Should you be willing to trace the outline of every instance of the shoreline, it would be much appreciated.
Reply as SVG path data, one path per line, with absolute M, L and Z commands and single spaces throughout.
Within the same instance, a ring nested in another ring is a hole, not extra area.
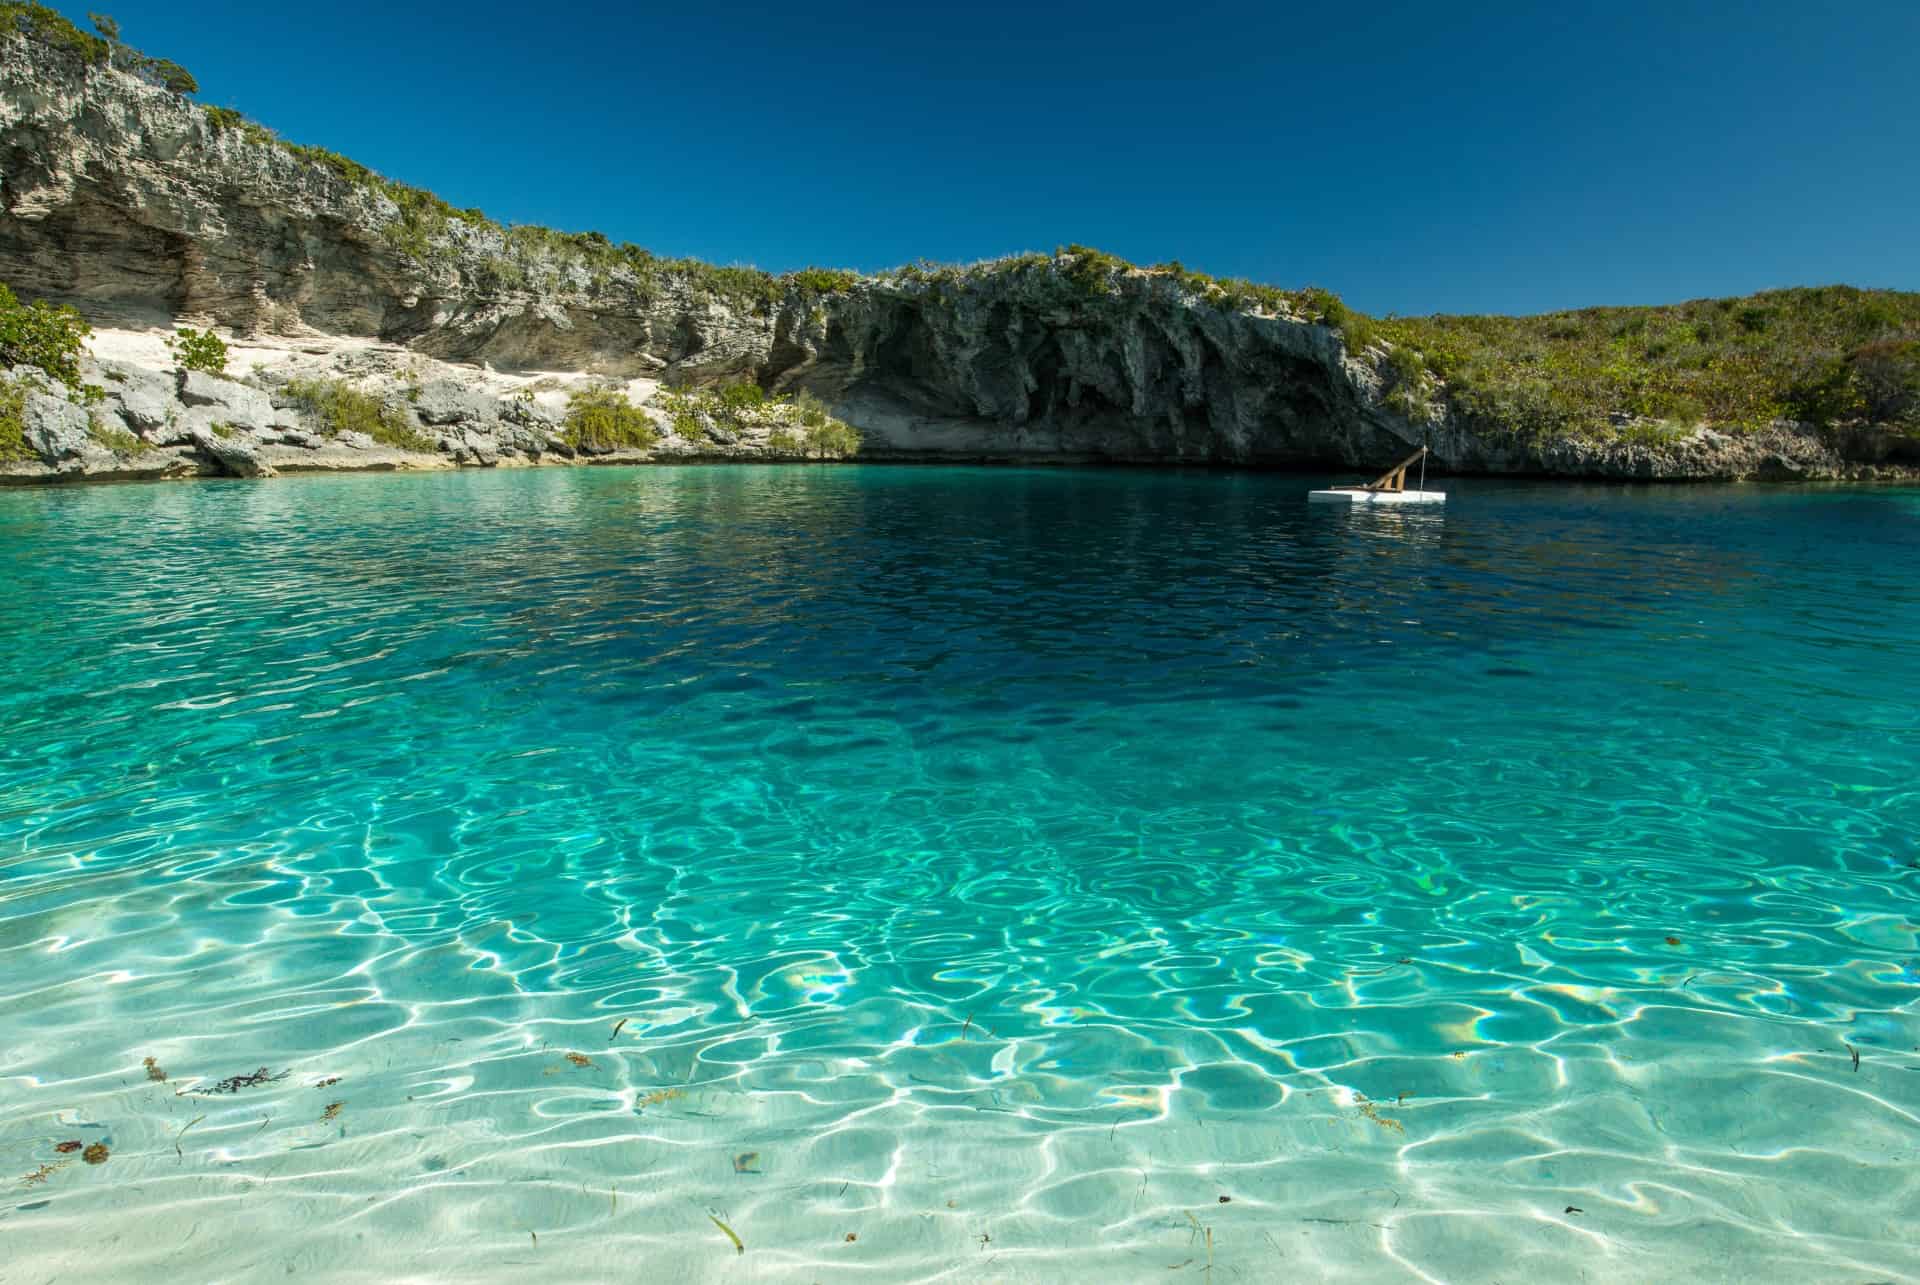
M 166 344 L 173 329 L 156 324 L 93 329 L 81 365 L 88 396 L 15 369 L 14 380 L 35 392 L 17 457 L 0 465 L 0 486 L 167 481 L 216 476 L 269 477 L 294 473 L 414 472 L 464 468 L 824 462 L 794 446 L 803 398 L 774 395 L 746 380 L 730 387 L 753 394 L 753 405 L 728 410 L 712 390 L 673 388 L 662 378 L 572 369 L 514 369 L 438 359 L 396 342 L 334 334 L 231 337 L 223 376 L 180 370 Z M 910 412 L 884 398 L 854 398 L 830 407 L 850 422 L 860 462 L 1001 467 L 1201 469 L 1320 477 L 1369 475 L 1385 462 L 1373 447 L 1353 440 L 1321 457 L 1307 444 L 1226 455 L 1179 437 L 1140 437 L 1094 425 L 1074 429 Z M 1681 468 L 1672 451 L 1628 444 L 1574 441 L 1517 446 L 1496 469 L 1474 453 L 1449 461 L 1452 438 L 1436 434 L 1429 479 L 1495 477 L 1563 482 L 1920 483 L 1920 466 L 1885 458 L 1870 463 L 1854 456 L 1844 435 L 1778 423 L 1736 435 L 1699 427 Z M 575 396 L 608 391 L 624 401 L 653 442 L 648 446 L 574 442 L 569 409 Z M 364 422 L 347 429 L 301 397 L 301 388 L 325 387 L 358 400 Z
M 1165 461 L 1113 458 L 976 456 L 891 453 L 836 459 L 747 458 L 686 453 L 660 457 L 630 452 L 585 459 L 547 459 L 486 466 L 451 462 L 438 455 L 396 453 L 395 459 L 373 459 L 356 466 L 277 467 L 274 477 L 240 477 L 214 471 L 141 476 L 99 475 L 22 476 L 0 470 L 0 493 L 166 483 L 228 483 L 296 480 L 304 478 L 612 469 L 773 467 L 966 468 L 1012 470 L 1153 472 L 1294 478 L 1318 480 L 1354 471 L 1335 467 L 1245 465 L 1220 461 Z M 1787 490 L 1798 489 L 1906 488 L 1920 486 L 1920 468 L 1901 474 L 1866 477 L 1628 477 L 1612 475 L 1458 472 L 1429 475 L 1429 482 L 1548 484 L 1558 489 L 1601 487 L 1612 490 L 1635 488 L 1689 489 L 1720 486 Z

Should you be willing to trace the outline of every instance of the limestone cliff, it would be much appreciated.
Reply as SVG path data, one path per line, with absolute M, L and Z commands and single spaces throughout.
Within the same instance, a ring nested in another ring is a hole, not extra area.
M 660 260 L 597 238 L 503 228 L 320 151 L 289 147 L 236 117 L 18 35 L 0 41 L 0 278 L 25 297 L 71 302 L 98 323 L 215 324 L 238 336 L 363 335 L 438 360 L 513 370 L 574 371 L 695 386 L 748 377 L 773 391 L 812 390 L 861 432 L 867 456 L 1169 461 L 1354 468 L 1385 464 L 1424 439 L 1451 470 L 1629 477 L 1868 476 L 1904 466 L 1883 449 L 1785 424 L 1739 436 L 1700 431 L 1664 444 L 1533 440 L 1453 414 L 1443 388 L 1398 378 L 1380 346 L 1352 353 L 1338 328 L 1281 298 L 1233 306 L 1178 275 L 1038 255 L 985 270 L 904 271 L 871 278 L 783 277 Z

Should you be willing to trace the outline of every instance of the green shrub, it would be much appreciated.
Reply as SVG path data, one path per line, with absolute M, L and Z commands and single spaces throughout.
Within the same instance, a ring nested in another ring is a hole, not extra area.
M 1920 422 L 1920 339 L 1888 339 L 1862 345 L 1849 355 L 1846 362 L 1860 408 L 1870 422 L 1905 425 Z
M 12 463 L 34 458 L 36 454 L 25 438 L 24 413 L 26 389 L 17 383 L 0 378 L 0 463 Z
M 110 59 L 112 47 L 109 41 L 82 31 L 58 12 L 29 0 L 0 0 L 0 31 L 17 31 L 38 42 L 72 55 L 88 63 L 104 64 Z
M 482 261 L 478 271 L 478 284 L 484 289 L 496 291 L 515 291 L 524 289 L 527 283 L 526 269 L 516 260 L 498 256 L 491 256 Z
M 798 455 L 802 453 L 803 447 L 799 437 L 788 429 L 776 429 L 769 434 L 766 443 L 766 450 L 769 454 L 782 455 Z
M 606 385 L 571 392 L 565 417 L 566 439 L 575 449 L 609 450 L 619 448 L 649 449 L 659 441 L 658 431 L 644 411 L 634 406 L 620 389 Z
M 411 427 L 403 412 L 380 399 L 341 380 L 297 379 L 287 382 L 284 394 L 315 417 L 321 430 L 326 436 L 335 437 L 348 432 L 362 433 L 380 443 L 408 451 L 429 452 L 436 450 L 436 441 Z
M 717 389 L 713 395 L 720 412 L 728 417 L 737 419 L 740 413 L 766 405 L 767 393 L 757 384 L 745 380 L 724 385 Z
M 129 456 L 137 454 L 146 449 L 146 444 L 131 432 L 108 427 L 96 414 L 90 419 L 89 436 L 102 446 L 120 456 Z
M 1828 355 L 1808 357 L 1788 384 L 1783 395 L 1783 406 L 1794 419 L 1824 426 L 1846 417 L 1853 404 L 1851 369 L 1843 357 Z
M 198 371 L 223 378 L 226 374 L 229 357 L 227 345 L 213 330 L 197 331 L 183 326 L 164 342 L 181 369 Z
M 1685 426 L 1674 422 L 1641 420 L 1625 425 L 1618 431 L 1620 439 L 1629 443 L 1654 447 L 1669 446 L 1685 437 L 1688 430 Z
M 203 104 L 202 110 L 208 121 L 211 129 L 217 134 L 233 129 L 241 129 L 246 122 L 243 114 L 234 109 Z
M 71 306 L 54 307 L 41 300 L 30 306 L 22 305 L 8 287 L 0 283 L 0 368 L 22 364 L 33 366 L 54 379 L 75 389 L 81 385 L 80 360 L 86 340 L 91 336 L 91 328 Z
M 802 434 L 802 440 L 807 451 L 817 458 L 838 457 L 856 454 L 862 443 L 859 434 L 847 424 L 837 420 L 829 420 L 824 424 L 807 427 Z
M 811 428 L 823 427 L 829 422 L 830 416 L 825 404 L 816 396 L 809 391 L 803 390 L 792 400 L 799 420 L 804 427 Z
M 796 290 L 816 294 L 839 294 L 851 291 L 860 279 L 857 273 L 846 270 L 809 267 L 786 275 L 783 281 Z
M 668 416 L 674 435 L 690 443 L 712 440 L 704 412 L 713 408 L 711 395 L 685 392 L 663 392 L 660 397 L 662 408 Z
M 382 229 L 383 236 L 396 248 L 418 261 L 424 261 L 428 258 L 433 242 L 444 234 L 455 213 L 446 202 L 426 191 L 373 177 L 367 182 L 383 191 L 396 204 L 396 217 Z
M 196 78 L 183 67 L 173 61 L 164 59 L 146 59 L 139 69 L 144 77 L 177 94 L 190 95 L 198 92 L 199 87 Z
M 1057 249 L 1055 258 L 1061 263 L 1062 274 L 1082 296 L 1089 298 L 1103 297 L 1112 294 L 1116 279 L 1133 266 L 1118 257 L 1086 246 L 1075 244 Z
M 236 431 L 232 424 L 216 421 L 209 424 L 209 430 L 216 438 L 225 439 L 231 438 Z

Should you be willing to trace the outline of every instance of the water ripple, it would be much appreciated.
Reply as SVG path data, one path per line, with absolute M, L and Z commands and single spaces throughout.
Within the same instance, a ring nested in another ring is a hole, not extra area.
M 1240 1279 L 1920 1279 L 1907 1216 L 1920 1194 L 1920 726 L 1910 688 L 1920 668 L 1920 501 L 1912 491 L 1458 484 L 1445 515 L 1315 513 L 1292 478 L 1101 471 L 747 468 L 535 471 L 0 493 L 8 565 L 0 706 L 0 1218 L 7 1265 L 59 1278 L 469 1280 L 541 1272 L 588 1279 L 1173 1280 L 1209 1267 Z M 263 1067 L 286 1078 L 221 1094 L 215 1083 Z M 109 1146 L 104 1166 L 56 1150 L 68 1139 Z

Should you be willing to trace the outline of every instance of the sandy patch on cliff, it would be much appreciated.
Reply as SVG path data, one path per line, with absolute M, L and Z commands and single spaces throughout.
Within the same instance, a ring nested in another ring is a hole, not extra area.
M 236 378 L 268 372 L 294 377 L 319 377 L 423 383 L 444 378 L 502 399 L 530 387 L 537 401 L 558 411 L 564 408 L 569 391 L 597 382 L 599 377 L 572 371 L 499 372 L 488 366 L 441 361 L 400 345 L 365 338 L 316 334 L 301 337 L 261 336 L 242 339 L 223 334 L 229 346 L 229 374 Z M 95 328 L 89 346 L 95 358 L 166 370 L 175 364 L 165 344 L 172 328 Z M 621 381 L 630 401 L 644 404 L 659 388 L 658 379 L 636 378 Z

